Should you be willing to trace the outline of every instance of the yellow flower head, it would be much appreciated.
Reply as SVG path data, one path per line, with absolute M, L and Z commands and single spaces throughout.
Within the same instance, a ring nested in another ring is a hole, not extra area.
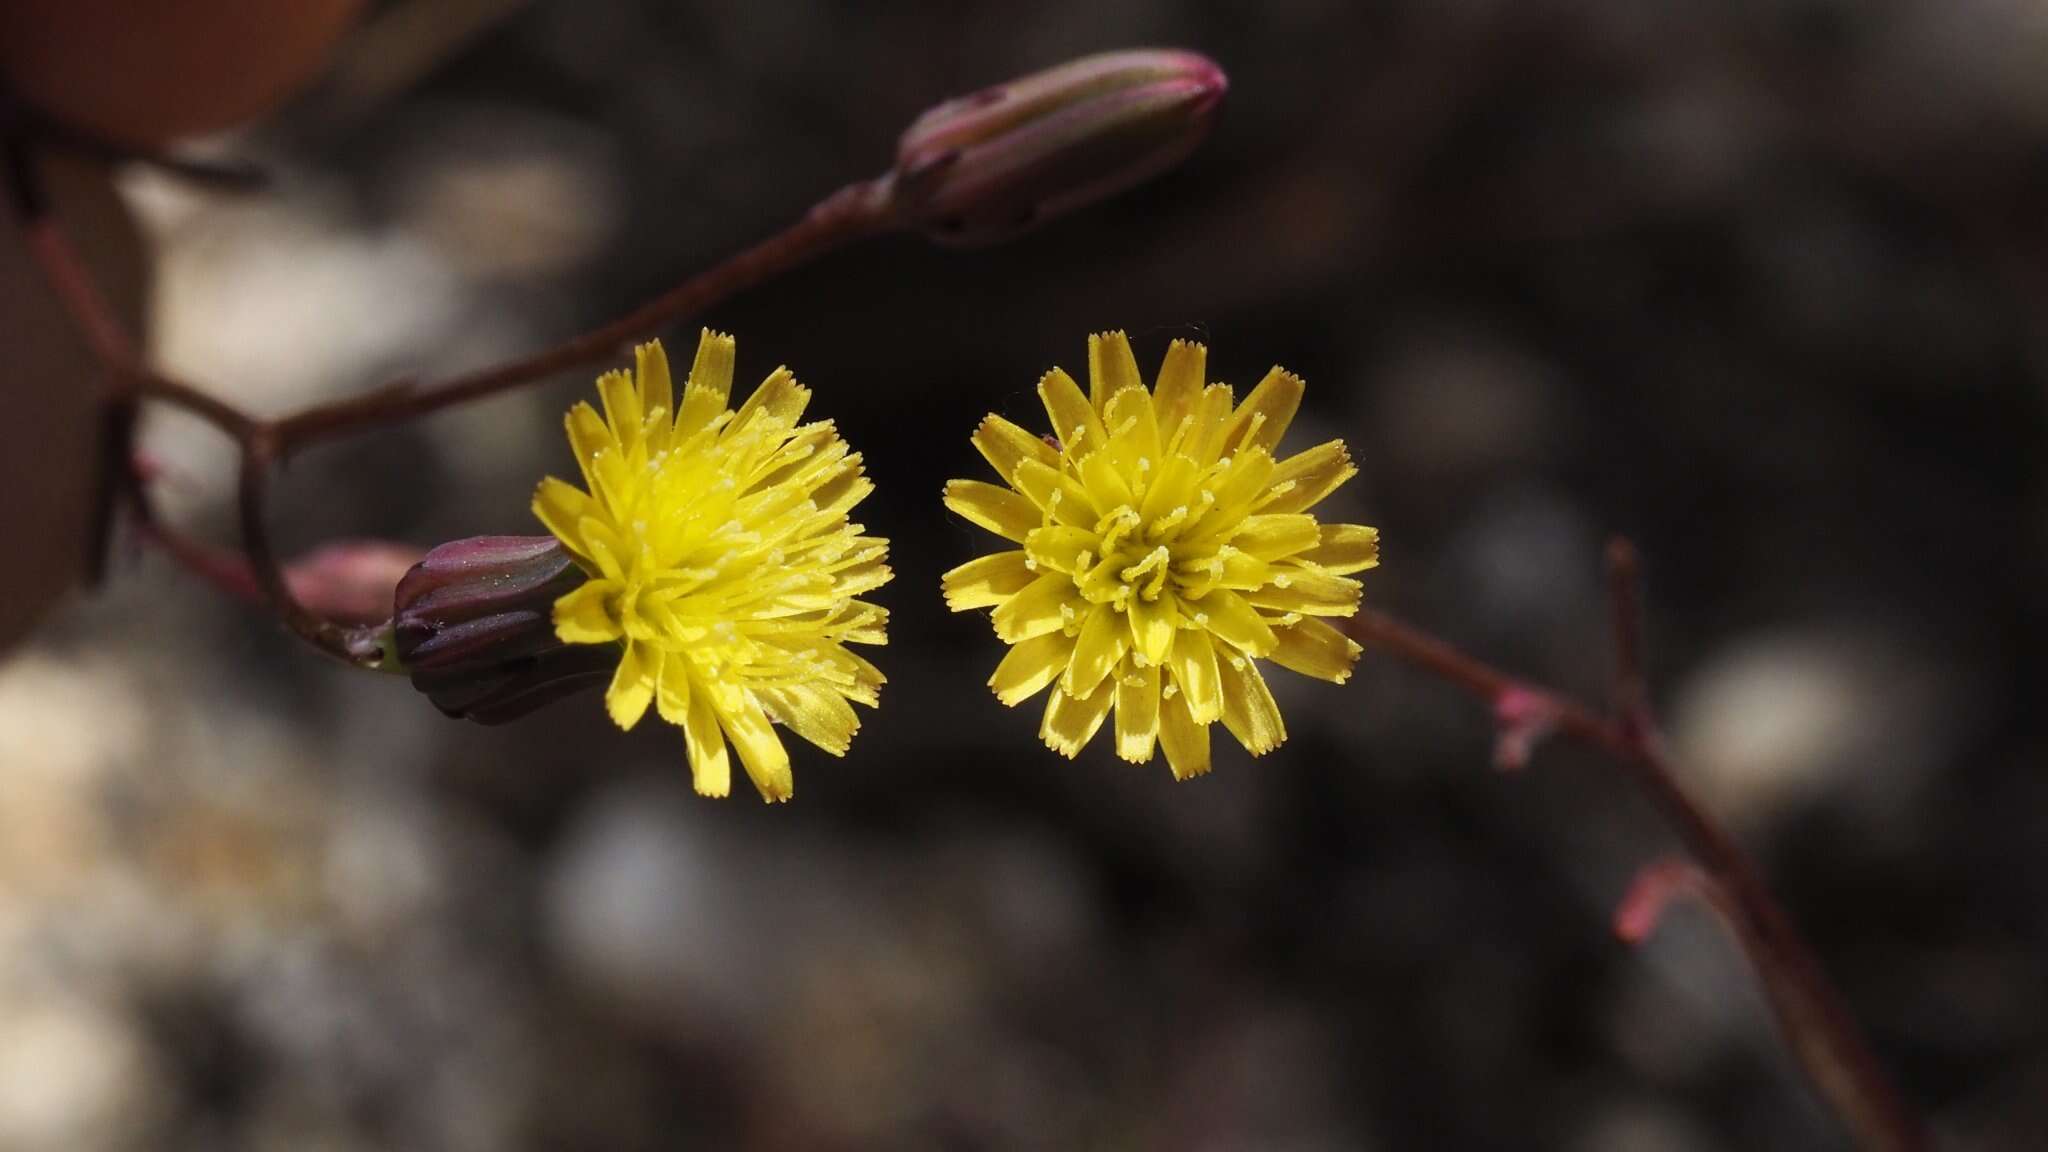
M 846 516 L 873 488 L 830 421 L 799 424 L 810 392 L 778 367 L 735 412 L 727 406 L 736 354 L 732 337 L 704 331 L 678 407 L 666 357 L 658 342 L 638 347 L 636 373 L 613 371 L 596 382 L 605 413 L 581 401 L 567 415 L 568 436 L 588 491 L 548 476 L 536 491 L 533 510 L 590 577 L 553 606 L 557 635 L 568 644 L 620 644 L 622 657 L 605 699 L 613 720 L 630 729 L 653 703 L 662 718 L 683 728 L 697 792 L 722 796 L 730 790 L 729 739 L 764 799 L 787 800 L 793 791 L 789 757 L 771 721 L 835 755 L 843 755 L 860 724 L 849 702 L 875 705 L 883 676 L 846 644 L 884 644 L 885 609 L 855 598 L 888 582 L 887 541 L 869 536 Z
M 1208 726 L 1218 720 L 1255 756 L 1283 742 L 1285 727 L 1256 659 L 1342 684 L 1361 649 L 1322 618 L 1355 615 L 1362 587 L 1348 575 L 1377 565 L 1377 530 L 1366 526 L 1321 524 L 1307 511 L 1356 473 L 1340 440 L 1276 461 L 1274 452 L 1302 400 L 1303 381 L 1276 366 L 1239 406 L 1227 384 L 1204 384 L 1205 348 L 1189 341 L 1171 344 L 1152 391 L 1145 389 L 1125 335 L 1113 333 L 1089 338 L 1090 394 L 1056 367 L 1038 386 L 1055 435 L 1044 439 L 996 415 L 987 416 L 972 440 L 1008 486 L 956 479 L 945 489 L 948 508 L 1022 547 L 979 558 L 944 575 L 945 598 L 954 611 L 991 607 L 996 634 L 1012 647 L 989 682 L 1001 702 L 1013 706 L 1051 686 L 1040 737 L 1054 750 L 1073 758 L 1114 711 L 1117 754 L 1144 763 L 1160 744 L 1177 779 L 1203 774 L 1210 768 Z

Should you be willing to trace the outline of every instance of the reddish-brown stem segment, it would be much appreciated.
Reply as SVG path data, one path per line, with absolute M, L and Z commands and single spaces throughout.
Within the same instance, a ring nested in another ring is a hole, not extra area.
M 10 168 L 15 216 L 46 279 L 115 381 L 118 405 L 143 397 L 180 408 L 218 427 L 236 441 L 241 457 L 236 499 L 243 546 L 256 587 L 289 629 L 321 650 L 352 663 L 371 663 L 380 657 L 373 634 L 337 623 L 309 609 L 293 595 L 270 542 L 265 513 L 269 478 L 275 465 L 306 444 L 393 424 L 539 382 L 565 370 L 616 354 L 627 344 L 849 242 L 894 227 L 893 174 L 849 185 L 815 205 L 796 224 L 605 324 L 523 359 L 428 386 L 390 386 L 272 420 L 257 418 L 195 386 L 144 366 L 126 330 L 101 297 L 94 280 L 43 199 L 31 156 L 21 164 Z M 109 445 L 111 467 L 127 468 L 128 445 Z M 131 492 L 140 519 L 150 523 L 146 497 Z M 174 547 L 172 557 L 191 562 L 198 554 Z M 200 575 L 216 580 L 219 573 L 201 566 Z
M 892 175 L 846 186 L 813 207 L 794 225 L 611 321 L 532 356 L 429 386 L 390 385 L 353 398 L 304 410 L 275 422 L 277 454 L 281 457 L 308 443 L 381 427 L 541 381 L 562 371 L 615 355 L 633 340 L 646 338 L 683 316 L 690 315 L 851 241 L 887 229 L 893 221 L 890 196 Z
M 1364 608 L 1347 623 L 1350 635 L 1362 645 L 1389 653 L 1497 708 L 1504 695 L 1523 693 L 1543 697 L 1552 731 L 1602 751 L 1622 767 L 1670 825 L 1695 860 L 1727 896 L 1735 934 L 1754 967 L 1790 1047 L 1824 1099 L 1852 1131 L 1859 1147 L 1877 1152 L 1922 1152 L 1930 1146 L 1921 1123 L 1896 1093 L 1835 989 L 1744 851 L 1681 787 L 1673 764 L 1650 717 L 1642 681 L 1640 612 L 1635 549 L 1619 540 L 1608 552 L 1617 623 L 1616 714 L 1607 718 L 1575 699 L 1528 685 L 1430 635 L 1374 609 Z
M 890 176 L 847 186 L 817 205 L 794 225 L 617 319 L 525 359 L 427 387 L 392 386 L 274 420 L 259 419 L 186 383 L 147 369 L 48 208 L 21 139 L 8 132 L 7 173 L 11 203 L 44 275 L 120 388 L 116 404 L 142 396 L 182 408 L 224 430 L 241 449 L 238 506 L 249 575 L 276 612 L 301 638 L 342 659 L 366 665 L 378 657 L 376 634 L 343 626 L 308 609 L 293 595 L 269 540 L 264 512 L 269 474 L 277 462 L 307 444 L 398 422 L 547 379 L 556 373 L 615 354 L 623 345 L 854 239 L 893 227 Z M 1572 699 L 1526 685 L 1418 629 L 1369 608 L 1350 621 L 1350 634 L 1363 644 L 1383 649 L 1499 708 L 1503 698 L 1517 693 L 1540 699 L 1546 728 L 1608 753 L 1642 788 L 1729 901 L 1737 934 L 1755 965 L 1787 1037 L 1817 1087 L 1868 1150 L 1918 1152 L 1928 1146 L 1924 1132 L 1890 1086 L 1832 986 L 1745 854 L 1681 789 L 1650 716 L 1642 677 L 1640 620 L 1634 549 L 1621 542 L 1610 551 L 1617 625 L 1616 714 L 1608 718 Z M 169 552 L 223 587 L 235 583 L 194 548 L 172 547 Z M 146 525 L 149 521 L 146 498 L 137 488 L 130 493 Z M 126 446 L 113 446 L 120 469 L 128 468 Z

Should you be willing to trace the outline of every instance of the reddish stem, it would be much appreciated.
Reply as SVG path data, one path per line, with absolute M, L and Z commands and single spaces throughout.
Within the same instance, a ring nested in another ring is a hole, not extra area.
M 385 426 L 538 382 L 571 368 L 613 356 L 635 340 L 647 338 L 679 318 L 696 313 L 853 240 L 878 233 L 891 226 L 890 193 L 893 176 L 850 184 L 815 205 L 794 225 L 605 324 L 531 356 L 425 387 L 394 383 L 353 398 L 310 408 L 274 422 L 279 457 L 307 444 Z
M 1738 938 L 1757 972 L 1787 1041 L 1821 1095 L 1849 1127 L 1861 1147 L 1878 1152 L 1921 1152 L 1929 1147 L 1925 1131 L 1891 1085 L 1836 990 L 1743 849 L 1686 794 L 1650 715 L 1642 689 L 1640 613 L 1634 547 L 1621 541 L 1609 550 L 1611 580 L 1616 592 L 1616 717 L 1604 717 L 1576 699 L 1523 683 L 1439 639 L 1376 610 L 1364 607 L 1349 622 L 1349 634 L 1364 646 L 1380 648 L 1473 695 L 1497 710 L 1517 700 L 1516 713 L 1529 711 L 1528 697 L 1542 698 L 1541 711 L 1554 732 L 1608 754 L 1644 792 L 1726 900 Z
M 242 458 L 237 489 L 246 576 L 292 632 L 325 652 L 356 664 L 379 657 L 372 636 L 311 610 L 295 596 L 270 542 L 265 513 L 269 476 L 277 463 L 305 444 L 393 424 L 545 380 L 559 372 L 616 354 L 624 345 L 856 239 L 894 227 L 891 174 L 846 186 L 817 204 L 792 226 L 605 324 L 520 360 L 424 387 L 394 385 L 269 421 L 253 416 L 193 385 L 143 365 L 131 339 L 51 211 L 25 140 L 10 132 L 6 137 L 8 198 L 43 275 L 117 385 L 117 406 L 141 396 L 181 408 L 215 425 L 236 440 Z M 152 527 L 152 536 L 207 579 L 241 596 L 247 589 L 213 558 L 172 542 L 181 539 Z M 108 447 L 109 468 L 127 469 L 132 446 L 118 443 Z M 135 489 L 129 498 L 145 526 L 153 525 L 145 494 Z M 130 479 L 124 471 L 121 486 L 137 489 Z

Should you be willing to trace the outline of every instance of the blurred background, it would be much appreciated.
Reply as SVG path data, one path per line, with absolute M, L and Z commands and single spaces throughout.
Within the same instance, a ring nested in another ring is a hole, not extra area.
M 1647 555 L 1655 693 L 1697 793 L 1751 845 L 1904 1088 L 1956 1148 L 2048 1147 L 2048 787 L 2038 679 L 2048 508 L 2042 456 L 2048 335 L 2048 8 L 2031 0 L 1136 0 L 1005 5 L 412 0 L 369 5 L 310 89 L 210 148 L 271 172 L 267 191 L 225 195 L 132 170 L 118 180 L 145 254 L 150 348 L 164 366 L 265 413 L 512 356 L 615 314 L 888 164 L 900 128 L 938 99 L 1103 48 L 1169 43 L 1216 56 L 1234 84 L 1215 137 L 1173 176 L 1002 248 L 960 254 L 898 236 L 852 248 L 701 318 L 739 335 L 742 378 L 791 364 L 880 484 L 860 518 L 894 541 L 889 687 L 847 760 L 799 751 L 794 805 L 692 797 L 679 734 L 656 723 L 622 736 L 588 696 L 497 730 L 446 721 L 402 682 L 340 669 L 139 545 L 119 548 L 105 588 L 67 601 L 0 662 L 0 1150 L 1055 1149 L 1551 1149 L 1632 1152 L 1846 1148 L 1785 1054 L 1743 962 L 1705 914 L 1683 909 L 1640 951 L 1614 941 L 1607 921 L 1634 870 L 1673 845 L 1610 765 L 1559 746 L 1516 777 L 1490 772 L 1487 717 L 1472 701 L 1370 651 L 1347 687 L 1275 676 L 1293 739 L 1257 764 L 1223 740 L 1213 776 L 1182 785 L 1097 743 L 1071 764 L 1036 743 L 1037 709 L 1003 710 L 981 685 L 1000 654 L 981 617 L 944 613 L 936 581 L 986 542 L 938 504 L 942 481 L 982 470 L 966 436 L 987 410 L 1037 423 L 1037 375 L 1083 365 L 1089 330 L 1128 328 L 1148 368 L 1176 336 L 1209 341 L 1212 375 L 1246 385 L 1278 360 L 1311 383 L 1293 444 L 1344 436 L 1363 470 L 1331 507 L 1385 536 L 1367 598 L 1531 677 L 1598 697 L 1608 656 L 1598 557 L 1608 532 L 1631 534 Z M 412 541 L 537 530 L 526 504 L 538 476 L 570 467 L 559 418 L 594 372 L 306 456 L 283 477 L 273 520 L 287 553 L 345 534 Z M 173 520 L 229 541 L 232 451 L 203 425 L 151 412 L 143 436 Z M 16 355 L 0 374 L 11 398 L 43 388 Z M 43 533 L 8 545 L 32 569 Z

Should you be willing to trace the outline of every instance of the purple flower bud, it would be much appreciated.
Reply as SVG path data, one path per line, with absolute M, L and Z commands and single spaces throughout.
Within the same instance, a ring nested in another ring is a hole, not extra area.
M 553 537 L 474 537 L 435 547 L 397 585 L 393 626 L 398 659 L 414 683 L 446 715 L 495 725 L 580 691 L 606 684 L 618 663 L 619 653 L 612 646 L 566 645 L 556 637 L 552 616 L 554 602 L 587 578 Z
M 1228 85 L 1221 68 L 1205 56 L 1180 50 L 1132 50 L 1088 57 L 947 102 L 923 114 L 899 140 L 894 192 L 896 209 L 903 221 L 942 243 L 967 246 L 998 242 L 1043 222 L 1133 186 L 1178 164 L 1206 137 Z

